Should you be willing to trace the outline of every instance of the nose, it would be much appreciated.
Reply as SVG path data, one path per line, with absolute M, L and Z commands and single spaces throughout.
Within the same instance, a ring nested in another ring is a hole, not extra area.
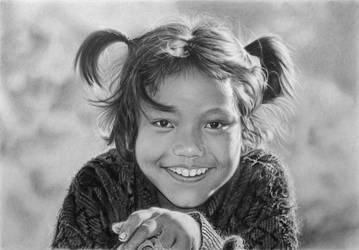
M 203 156 L 204 152 L 204 146 L 201 139 L 200 131 L 199 131 L 195 129 L 185 128 L 181 130 L 179 129 L 173 145 L 173 151 L 174 155 L 189 158 L 197 158 Z

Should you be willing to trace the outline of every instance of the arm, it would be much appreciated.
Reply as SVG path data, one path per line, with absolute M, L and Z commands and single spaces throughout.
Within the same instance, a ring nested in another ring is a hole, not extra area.
M 55 233 L 51 246 L 53 248 L 64 248 L 68 249 L 89 248 L 107 248 L 114 244 L 112 234 L 109 230 L 108 221 L 108 215 L 102 201 L 103 197 L 106 196 L 94 176 L 92 168 L 83 168 L 74 179 L 64 200 L 62 208 L 59 215 Z

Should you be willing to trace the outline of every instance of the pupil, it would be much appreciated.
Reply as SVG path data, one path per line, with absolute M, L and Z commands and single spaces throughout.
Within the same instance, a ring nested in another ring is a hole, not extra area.
M 214 128 L 218 127 L 218 122 L 212 122 L 211 125 L 212 128 Z
M 161 120 L 160 123 L 161 126 L 165 127 L 168 123 L 167 121 L 163 120 Z

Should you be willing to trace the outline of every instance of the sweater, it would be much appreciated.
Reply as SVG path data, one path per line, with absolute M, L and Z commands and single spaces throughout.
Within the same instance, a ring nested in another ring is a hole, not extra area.
M 276 157 L 261 150 L 254 150 L 242 156 L 239 166 L 229 181 L 219 189 L 204 203 L 196 208 L 195 212 L 190 214 L 198 221 L 202 231 L 201 249 L 296 249 L 298 245 L 297 238 L 297 226 L 295 214 L 296 205 L 289 182 L 286 168 L 280 163 Z M 111 231 L 111 227 L 113 223 L 126 220 L 129 215 L 137 210 L 153 207 L 160 207 L 157 188 L 146 177 L 136 163 L 122 162 L 115 148 L 85 163 L 73 179 L 58 216 L 57 223 L 51 247 L 75 249 L 84 248 L 95 248 L 110 249 L 118 244 L 118 235 Z

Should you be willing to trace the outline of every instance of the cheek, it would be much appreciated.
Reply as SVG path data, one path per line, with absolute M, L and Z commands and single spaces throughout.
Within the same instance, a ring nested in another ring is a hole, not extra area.
M 148 129 L 141 127 L 140 126 L 136 142 L 135 151 L 136 159 L 139 165 L 141 166 L 145 165 L 152 164 L 159 160 L 166 152 L 167 147 L 166 142 L 163 138 L 156 135 Z
M 241 139 L 241 132 L 239 128 L 237 128 L 230 132 L 226 133 L 219 137 L 214 137 L 209 140 L 207 146 L 210 153 L 213 154 L 221 166 L 228 166 L 230 167 L 234 165 L 238 164 L 240 156 L 241 144 L 242 146 Z

